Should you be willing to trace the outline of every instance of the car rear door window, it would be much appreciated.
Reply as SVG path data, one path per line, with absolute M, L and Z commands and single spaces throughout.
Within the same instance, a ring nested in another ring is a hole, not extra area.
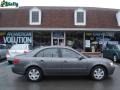
M 59 55 L 58 56 L 58 52 L 57 48 L 47 48 L 49 49 L 45 49 L 39 52 L 36 56 L 39 57 L 58 57 Z

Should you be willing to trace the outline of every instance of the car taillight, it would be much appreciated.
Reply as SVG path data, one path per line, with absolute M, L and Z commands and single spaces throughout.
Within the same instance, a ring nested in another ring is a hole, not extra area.
M 20 62 L 20 60 L 15 58 L 13 62 L 13 64 L 19 64 Z
M 28 51 L 24 51 L 24 53 L 28 53 Z
M 8 51 L 7 49 L 6 57 L 10 57 L 9 49 Z

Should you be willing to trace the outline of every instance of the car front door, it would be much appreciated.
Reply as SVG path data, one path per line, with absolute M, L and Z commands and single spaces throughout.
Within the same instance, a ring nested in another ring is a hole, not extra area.
M 87 70 L 87 64 L 85 60 L 83 59 L 79 59 L 82 57 L 84 56 L 82 56 L 76 52 L 70 49 L 65 48 L 61 48 L 60 52 L 61 50 L 61 60 L 63 61 L 62 68 L 62 74 L 65 75 L 82 75 L 86 74 Z
M 40 65 L 41 63 L 43 70 L 44 68 L 44 72 L 45 74 L 54 75 L 61 74 L 61 68 L 62 62 L 60 57 L 59 56 L 59 52 L 57 48 L 49 48 L 45 49 L 39 52 L 36 56 L 37 57 L 36 60 L 37 58 L 40 62 Z

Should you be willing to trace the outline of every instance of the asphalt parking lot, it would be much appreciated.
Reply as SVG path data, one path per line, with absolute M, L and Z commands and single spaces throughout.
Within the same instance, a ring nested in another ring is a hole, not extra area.
M 119 81 L 120 83 L 120 64 L 116 64 L 116 69 L 113 75 L 108 77 L 108 78 L 102 81 L 94 81 L 92 80 L 88 77 L 46 77 L 40 82 L 31 82 L 26 80 L 23 76 L 12 73 L 11 69 L 12 65 L 8 65 L 8 64 L 5 60 L 5 62 L 0 63 L 0 90 L 119 90 L 120 86 Z

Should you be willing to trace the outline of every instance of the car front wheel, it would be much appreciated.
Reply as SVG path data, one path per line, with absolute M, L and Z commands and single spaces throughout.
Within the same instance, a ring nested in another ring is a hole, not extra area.
M 28 69 L 26 73 L 26 76 L 28 80 L 36 82 L 36 81 L 40 81 L 42 78 L 42 74 L 41 70 L 37 67 L 32 67 Z
M 91 72 L 91 75 L 94 80 L 102 80 L 107 76 L 106 71 L 107 70 L 103 67 L 101 66 L 97 66 L 93 68 Z

